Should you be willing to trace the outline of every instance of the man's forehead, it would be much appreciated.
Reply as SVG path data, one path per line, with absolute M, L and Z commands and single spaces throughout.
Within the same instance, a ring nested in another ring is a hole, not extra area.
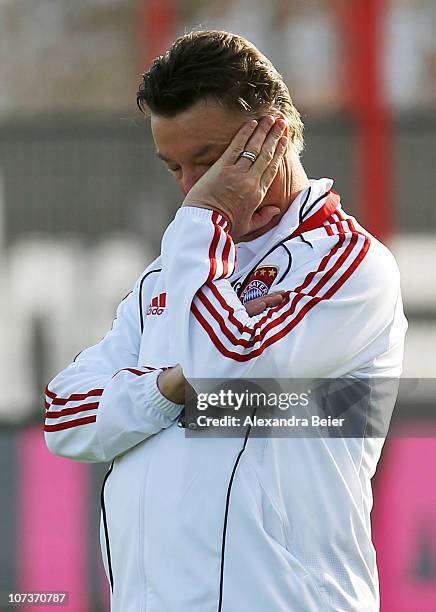
M 158 155 L 165 161 L 173 156 L 176 150 L 192 158 L 199 158 L 216 152 L 221 154 L 231 141 L 234 136 L 246 119 L 240 114 L 226 110 L 213 103 L 199 104 L 172 118 L 167 118 L 155 116 L 151 116 L 151 125 Z

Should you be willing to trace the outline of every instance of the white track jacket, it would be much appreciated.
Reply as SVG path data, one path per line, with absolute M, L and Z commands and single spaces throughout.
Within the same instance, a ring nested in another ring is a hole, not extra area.
M 193 207 L 181 207 L 163 236 L 161 256 L 146 269 L 119 307 L 111 331 L 96 345 L 85 350 L 50 382 L 46 390 L 45 437 L 49 449 L 58 455 L 84 462 L 112 462 L 102 487 L 101 538 L 103 560 L 111 591 L 112 612 L 373 612 L 379 609 L 377 566 L 370 528 L 371 482 L 383 443 L 383 439 L 189 438 L 180 424 L 181 406 L 169 402 L 160 393 L 155 381 L 162 368 L 181 364 L 186 378 L 330 378 L 343 376 L 400 377 L 406 322 L 403 312 L 398 270 L 392 254 L 342 209 L 330 179 L 315 180 L 297 198 L 248 263 L 237 265 L 237 250 L 219 213 Z M 266 291 L 286 290 L 285 303 L 250 318 L 243 304 Z M 263 283 L 262 270 L 273 278 Z

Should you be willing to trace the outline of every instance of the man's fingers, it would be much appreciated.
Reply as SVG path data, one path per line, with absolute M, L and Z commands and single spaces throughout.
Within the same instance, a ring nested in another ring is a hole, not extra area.
M 253 119 L 243 125 L 234 137 L 232 141 L 223 154 L 221 159 L 226 164 L 231 165 L 235 164 L 243 170 L 250 170 L 261 176 L 265 173 L 266 170 L 273 161 L 279 140 L 286 127 L 286 122 L 284 118 L 280 117 L 277 119 L 270 115 L 266 115 L 259 122 Z M 239 157 L 244 150 L 254 153 L 258 158 L 254 163 L 251 160 Z
M 257 158 L 260 154 L 265 141 L 274 123 L 274 117 L 267 115 L 261 119 L 257 128 L 246 143 L 244 149 L 255 154 Z M 243 169 L 248 170 L 252 167 L 253 162 L 246 158 L 238 158 L 235 164 Z
M 263 298 L 265 302 L 267 307 L 273 307 L 278 305 L 282 302 L 284 298 L 284 294 L 280 293 L 276 293 L 278 294 L 273 294 L 267 295 Z
M 166 369 L 160 373 L 157 380 L 157 384 L 160 391 L 168 400 L 178 404 L 185 404 L 185 380 L 181 366 L 179 365 Z
M 255 316 L 260 313 L 264 311 L 267 306 L 266 305 L 265 301 L 262 300 L 258 298 L 258 299 L 252 301 L 247 303 L 245 306 L 247 313 L 251 316 Z
M 261 313 L 267 308 L 277 306 L 284 300 L 285 296 L 284 292 L 276 292 L 257 298 L 245 304 L 245 308 L 250 316 L 254 316 Z
M 288 143 L 288 138 L 282 135 L 277 142 L 276 148 L 272 160 L 266 168 L 261 178 L 261 185 L 263 189 L 268 189 L 275 177 L 277 173 L 282 159 L 286 151 Z
M 279 118 L 270 130 L 265 140 L 257 160 L 252 164 L 251 169 L 254 172 L 262 176 L 272 163 L 280 140 L 286 128 L 286 120 Z
M 251 120 L 243 125 L 237 133 L 223 154 L 221 159 L 227 164 L 232 165 L 238 160 L 241 153 L 245 150 L 247 142 L 259 124 L 256 120 Z

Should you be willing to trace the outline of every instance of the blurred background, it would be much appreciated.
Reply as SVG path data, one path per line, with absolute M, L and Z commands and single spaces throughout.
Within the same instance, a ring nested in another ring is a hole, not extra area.
M 226 29 L 246 36 L 270 57 L 285 78 L 306 125 L 306 147 L 302 161 L 310 178 L 333 177 L 345 209 L 391 246 L 400 264 L 406 311 L 409 321 L 404 377 L 422 380 L 436 379 L 436 4 L 435 0 L 68 0 L 0 0 L 0 385 L 3 391 L 0 397 L 0 591 L 69 590 L 72 612 L 102 612 L 108 610 L 108 589 L 100 558 L 98 535 L 100 486 L 108 465 L 84 465 L 50 455 L 42 439 L 43 391 L 47 382 L 83 348 L 99 341 L 110 327 L 117 305 L 152 258 L 158 254 L 161 235 L 182 200 L 169 175 L 155 156 L 147 121 L 135 110 L 135 96 L 141 74 L 178 34 L 197 28 Z M 427 392 L 402 402 L 375 481 L 374 535 L 378 551 L 383 612 L 436 611 L 436 431 L 435 394 Z

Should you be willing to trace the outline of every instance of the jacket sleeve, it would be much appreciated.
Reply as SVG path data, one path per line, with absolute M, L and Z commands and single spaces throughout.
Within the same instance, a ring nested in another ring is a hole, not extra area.
M 268 309 L 259 315 L 250 317 L 228 280 L 235 268 L 235 246 L 228 232 L 226 220 L 215 212 L 194 207 L 182 207 L 165 233 L 162 246 L 162 262 L 166 288 L 172 350 L 188 379 L 261 377 L 282 378 L 338 377 L 368 366 L 397 342 L 400 349 L 389 371 L 397 376 L 405 325 L 393 333 L 396 304 L 400 301 L 398 271 L 392 255 L 379 243 L 372 249 L 370 237 L 354 228 L 347 233 L 323 238 L 323 244 L 329 245 L 319 255 L 289 274 L 274 288 L 286 291 L 286 299 L 281 305 Z M 399 306 L 397 319 L 403 314 Z
M 182 406 L 172 403 L 161 394 L 157 385 L 157 378 L 161 371 L 148 366 L 137 367 L 141 335 L 139 304 L 140 279 L 132 291 L 120 304 L 112 328 L 99 343 L 81 352 L 71 364 L 62 371 L 48 384 L 46 391 L 44 432 L 47 446 L 54 454 L 84 462 L 100 462 L 109 461 L 152 435 L 171 425 L 182 410 Z

